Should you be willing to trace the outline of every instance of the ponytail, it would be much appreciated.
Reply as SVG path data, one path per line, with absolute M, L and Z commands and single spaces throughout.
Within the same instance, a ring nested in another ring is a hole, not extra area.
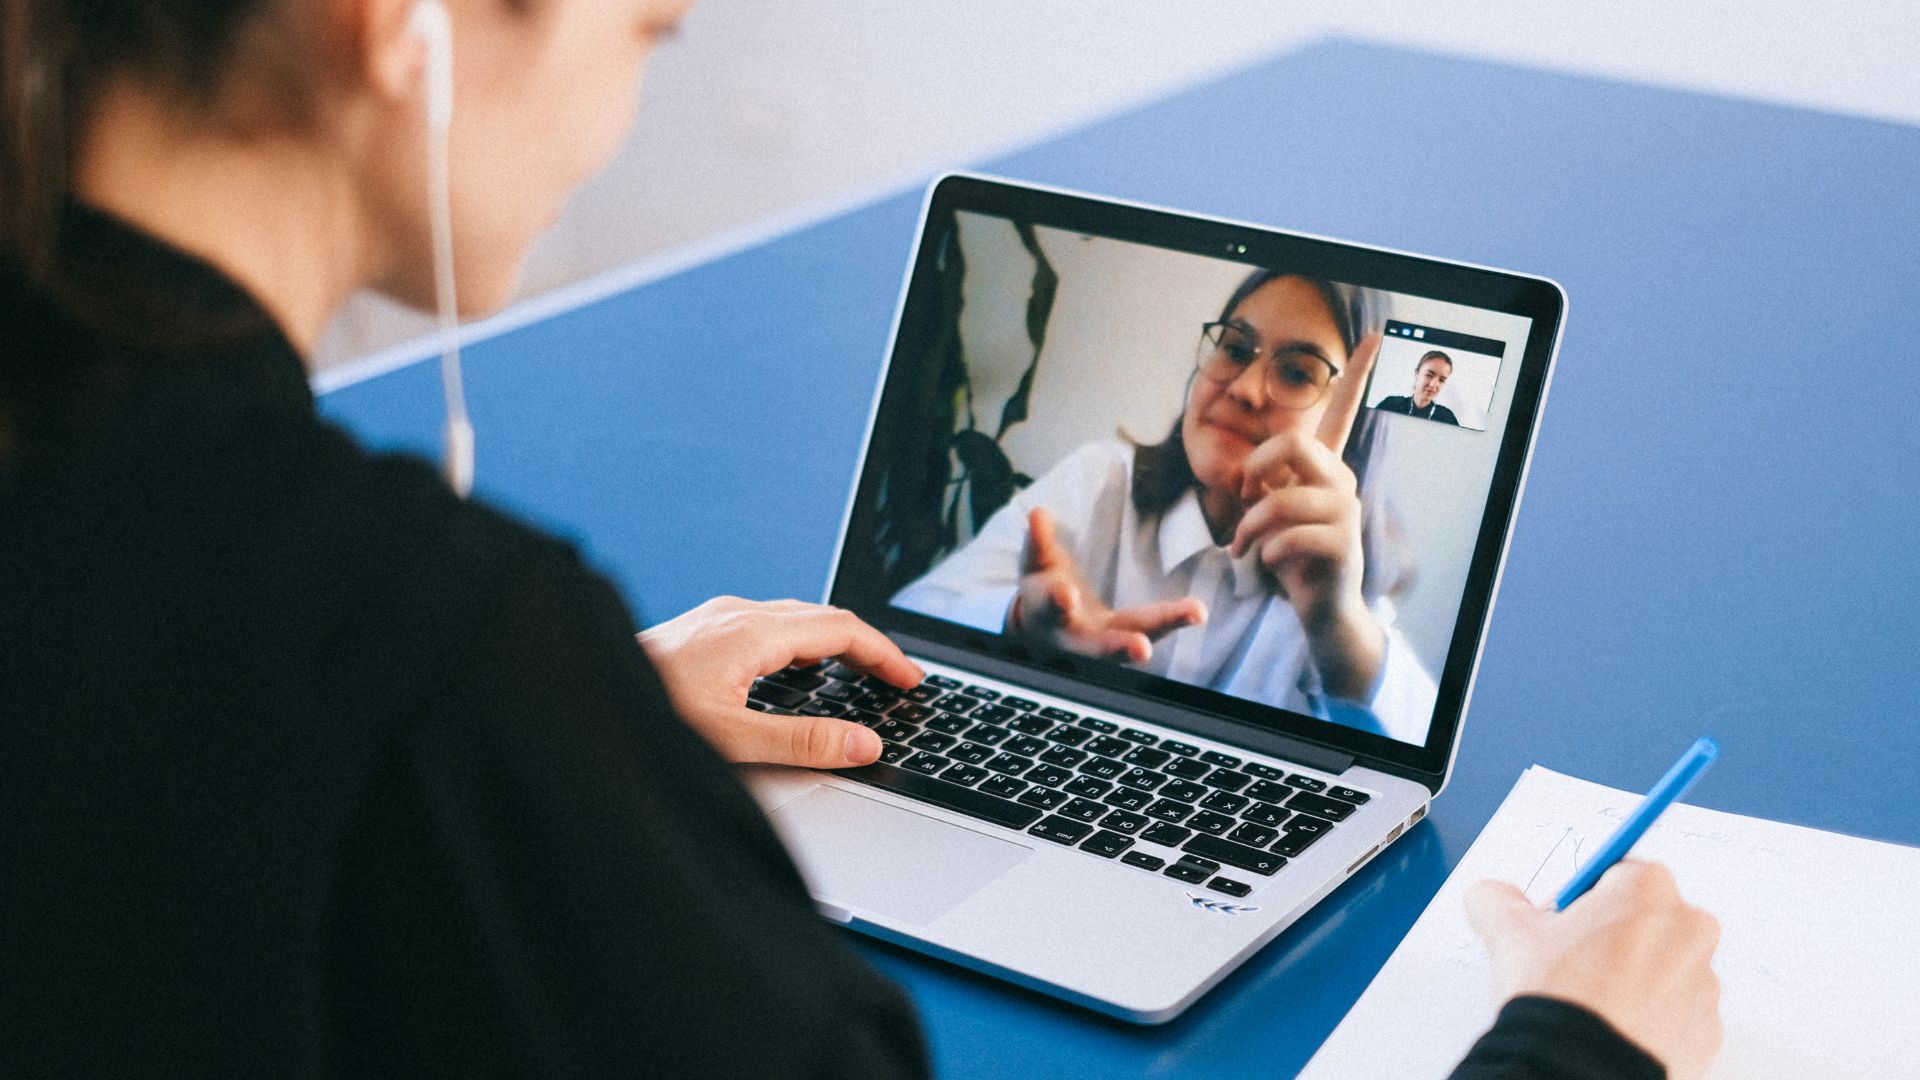
M 71 157 L 70 102 L 65 76 L 71 61 L 70 29 L 61 0 L 8 0 L 0 9 L 0 261 L 16 263 L 31 281 L 46 281 L 55 259 L 61 211 L 68 194 Z

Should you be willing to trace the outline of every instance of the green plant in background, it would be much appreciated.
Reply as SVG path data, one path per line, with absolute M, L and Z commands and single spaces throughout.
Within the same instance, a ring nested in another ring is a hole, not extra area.
M 1024 326 L 1033 352 L 1015 390 L 1002 407 L 997 427 L 991 437 L 978 427 L 970 373 L 960 332 L 967 268 L 958 241 L 957 223 L 950 219 L 937 265 L 940 309 L 926 364 L 935 374 L 917 384 L 919 427 L 894 434 L 900 444 L 880 493 L 877 539 L 884 556 L 886 591 L 890 594 L 926 572 L 938 558 L 960 545 L 963 508 L 971 535 L 1033 478 L 1016 470 L 999 442 L 1013 426 L 1028 419 L 1030 397 L 1058 287 L 1058 277 L 1029 223 L 1014 223 L 1020 240 L 1035 262 Z

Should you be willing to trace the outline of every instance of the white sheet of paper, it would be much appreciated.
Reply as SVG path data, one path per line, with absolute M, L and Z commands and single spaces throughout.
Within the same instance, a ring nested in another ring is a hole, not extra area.
M 1920 850 L 1680 804 L 1670 808 L 1634 849 L 1633 856 L 1665 862 L 1675 873 L 1683 897 L 1718 916 L 1724 934 L 1714 964 L 1723 985 L 1724 1048 L 1708 1076 L 1717 1079 L 1920 1076 Z M 1537 901 L 1550 900 L 1642 797 L 1537 767 L 1529 768 L 1381 971 L 1301 1076 L 1307 1080 L 1348 1080 L 1353 1077 L 1444 1078 L 1493 1021 L 1487 955 L 1469 927 L 1463 908 L 1464 890 L 1485 877 L 1514 881 Z

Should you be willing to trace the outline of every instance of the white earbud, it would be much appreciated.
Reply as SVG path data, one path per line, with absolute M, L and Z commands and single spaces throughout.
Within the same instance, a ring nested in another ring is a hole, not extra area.
M 451 488 L 463 498 L 470 494 L 474 475 L 474 430 L 467 415 L 461 371 L 458 312 L 452 249 L 449 165 L 449 135 L 453 105 L 451 20 L 442 0 L 418 0 L 409 16 L 408 29 L 422 41 L 427 53 L 424 75 L 426 98 L 428 200 L 442 361 L 441 368 L 446 414 L 443 470 Z

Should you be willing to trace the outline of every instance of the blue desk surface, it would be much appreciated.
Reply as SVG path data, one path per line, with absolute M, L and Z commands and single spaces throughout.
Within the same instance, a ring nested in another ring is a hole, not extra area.
M 1911 768 L 1920 752 L 1920 214 L 1920 129 L 1332 41 L 982 166 L 1005 175 L 1554 276 L 1572 297 L 1566 335 L 1454 779 L 1430 818 L 1177 1022 L 1159 1029 L 1130 1028 L 862 938 L 860 947 L 917 998 L 942 1076 L 1279 1075 L 1298 1070 L 1348 1009 L 1529 762 L 1641 789 L 1699 732 L 1717 734 L 1726 752 L 1691 802 L 1882 839 L 1920 844 Z M 715 594 L 820 596 L 918 211 L 915 191 L 469 348 L 480 494 L 579 541 L 645 615 L 665 618 Z M 329 394 L 322 407 L 374 445 L 434 448 L 440 415 L 434 365 L 422 364 Z M 1153 942 L 1120 945 L 1152 963 Z

